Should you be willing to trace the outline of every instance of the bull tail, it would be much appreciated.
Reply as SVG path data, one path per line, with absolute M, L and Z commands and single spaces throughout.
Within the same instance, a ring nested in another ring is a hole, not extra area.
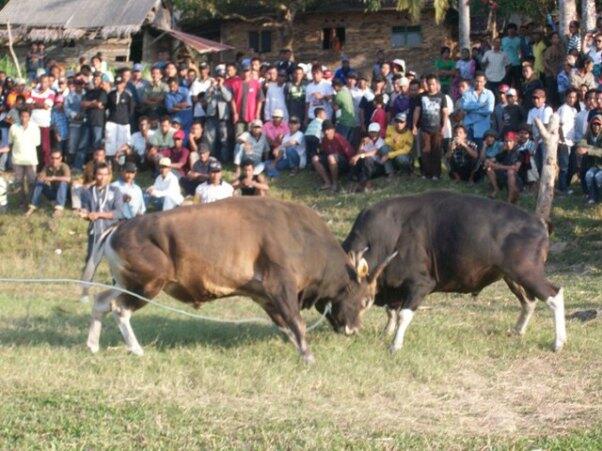
M 117 228 L 116 224 L 103 232 L 94 245 L 92 252 L 86 263 L 82 276 L 82 295 L 81 302 L 88 303 L 89 286 L 88 283 L 92 281 L 95 275 L 97 269 L 104 256 L 104 249 L 110 238 Z

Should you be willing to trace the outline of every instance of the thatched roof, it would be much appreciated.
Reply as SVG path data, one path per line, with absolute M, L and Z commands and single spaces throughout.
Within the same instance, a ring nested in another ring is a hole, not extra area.
M 123 37 L 139 31 L 143 24 L 154 22 L 163 11 L 162 0 L 10 0 L 0 13 L 0 25 L 6 25 L 9 21 L 17 39 L 24 38 L 31 40 L 53 41 L 63 39 L 79 39 L 87 35 L 105 38 L 112 37 Z

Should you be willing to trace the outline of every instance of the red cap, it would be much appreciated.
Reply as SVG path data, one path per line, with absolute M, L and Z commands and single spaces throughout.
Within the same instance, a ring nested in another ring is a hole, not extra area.
M 507 140 L 516 141 L 517 139 L 517 135 L 515 132 L 511 131 L 510 131 L 505 134 L 505 139 Z
M 173 135 L 173 139 L 175 140 L 177 139 L 184 140 L 185 136 L 185 132 L 182 130 L 177 130 Z

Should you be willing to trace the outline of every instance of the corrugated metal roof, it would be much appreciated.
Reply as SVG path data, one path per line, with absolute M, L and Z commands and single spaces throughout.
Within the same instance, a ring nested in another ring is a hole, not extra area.
M 196 50 L 199 54 L 220 52 L 235 49 L 232 47 L 225 44 L 189 34 L 181 31 L 173 30 L 166 30 L 170 35 Z
M 149 11 L 156 5 L 160 4 L 162 0 L 11 0 L 0 12 L 0 23 L 9 23 L 16 25 L 25 25 L 33 27 L 93 28 L 110 27 L 139 26 L 143 23 Z

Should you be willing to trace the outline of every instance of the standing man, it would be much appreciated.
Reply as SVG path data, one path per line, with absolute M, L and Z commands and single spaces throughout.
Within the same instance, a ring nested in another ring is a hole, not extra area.
M 42 75 L 39 79 L 39 83 L 37 87 L 32 90 L 30 97 L 27 102 L 32 104 L 31 120 L 39 127 L 41 134 L 41 160 L 40 164 L 45 165 L 50 164 L 51 140 L 51 112 L 55 99 L 55 93 L 50 87 L 50 78 L 46 75 Z
M 520 55 L 521 51 L 521 39 L 517 34 L 517 25 L 513 23 L 509 23 L 506 28 L 507 32 L 501 41 L 501 47 L 508 61 L 509 65 L 507 81 L 513 88 L 519 88 L 521 84 L 521 80 L 522 72 Z
M 107 108 L 109 112 L 109 116 L 106 124 L 105 147 L 106 152 L 109 159 L 114 158 L 117 152 L 131 140 L 131 133 L 130 124 L 134 114 L 135 103 L 133 97 L 126 89 L 126 80 L 120 76 L 115 77 L 115 89 L 108 94 Z
M 106 91 L 102 87 L 102 72 L 94 72 L 92 80 L 93 88 L 86 93 L 81 105 L 86 114 L 86 120 L 90 139 L 89 148 L 89 152 L 101 147 L 104 134 L 105 114 L 108 98 Z
M 415 136 L 420 133 L 420 139 L 422 146 L 422 161 L 423 176 L 435 180 L 439 180 L 441 173 L 442 143 L 442 138 L 443 128 L 449 117 L 449 111 L 446 96 L 440 92 L 440 86 L 436 76 L 433 73 L 426 76 L 427 91 L 420 98 L 420 102 L 416 107 L 414 111 L 413 122 L 413 132 Z
M 83 82 L 77 78 L 75 81 L 69 83 L 69 93 L 65 99 L 65 112 L 69 121 L 69 141 L 68 152 L 75 169 L 82 170 L 87 154 L 88 139 L 87 130 L 85 126 L 85 113 L 82 107 L 82 100 L 84 99 Z
M 163 77 L 161 68 L 156 65 L 151 68 L 151 82 L 145 89 L 142 98 L 142 103 L 141 112 L 152 118 L 161 117 L 165 112 L 164 104 L 165 102 L 165 97 L 169 89 L 166 84 L 162 80 Z
M 334 104 L 336 123 L 336 131 L 346 138 L 350 143 L 354 141 L 354 134 L 357 123 L 357 119 L 355 115 L 355 110 L 352 96 L 350 91 L 341 79 L 335 78 L 332 84 L 335 93 L 333 105 Z
M 231 111 L 232 93 L 229 88 L 225 86 L 225 72 L 221 69 L 216 69 L 214 81 L 205 94 L 206 104 L 206 115 L 205 130 L 203 138 L 210 150 L 212 155 L 218 155 L 223 162 L 228 161 L 230 157 L 228 142 L 229 134 L 228 120 L 229 120 Z
M 487 80 L 487 88 L 493 92 L 497 92 L 499 86 L 507 76 L 507 66 L 510 64 L 506 53 L 500 51 L 500 39 L 494 39 L 492 43 L 492 49 L 486 51 L 481 61 L 482 64 L 485 68 L 485 76 Z
M 173 77 L 168 80 L 169 91 L 166 95 L 165 100 L 165 107 L 172 120 L 179 119 L 185 132 L 188 133 L 190 129 L 193 119 L 193 113 L 192 104 L 188 89 L 179 85 L 178 79 Z
M 292 80 L 286 84 L 285 89 L 286 106 L 290 116 L 298 117 L 302 125 L 305 120 L 305 115 L 306 111 L 305 106 L 306 88 L 305 75 L 302 67 L 295 66 L 292 75 Z
M 40 144 L 40 129 L 31 119 L 31 112 L 27 109 L 22 109 L 19 114 L 20 123 L 16 123 L 11 126 L 9 130 L 9 145 L 12 151 L 12 160 L 14 175 L 14 184 L 21 187 L 21 197 L 20 206 L 24 209 L 29 199 L 29 190 L 34 185 L 36 177 L 36 167 L 38 163 L 37 148 Z
M 570 185 L 570 181 L 568 177 L 569 173 L 569 165 L 571 150 L 575 143 L 575 126 L 577 114 L 576 106 L 578 101 L 578 91 L 573 88 L 569 88 L 566 93 L 565 99 L 565 103 L 559 108 L 557 112 L 560 122 L 560 129 L 559 127 L 560 139 L 558 149 L 558 164 L 559 168 L 558 181 L 558 188 L 561 193 L 566 194 Z
M 333 111 L 331 101 L 333 95 L 333 91 L 331 83 L 323 79 L 323 73 L 322 68 L 318 65 L 314 65 L 312 69 L 312 82 L 306 86 L 306 124 L 315 117 L 315 110 L 318 106 L 325 110 L 327 119 L 331 120 Z
M 246 62 L 242 64 L 242 70 L 243 76 L 242 80 L 238 79 L 238 82 L 234 79 L 231 85 L 233 97 L 231 103 L 233 124 L 235 124 L 235 134 L 236 138 L 249 129 L 249 124 L 256 120 L 260 120 L 262 107 L 264 100 L 264 96 L 260 81 L 253 78 L 250 65 Z

